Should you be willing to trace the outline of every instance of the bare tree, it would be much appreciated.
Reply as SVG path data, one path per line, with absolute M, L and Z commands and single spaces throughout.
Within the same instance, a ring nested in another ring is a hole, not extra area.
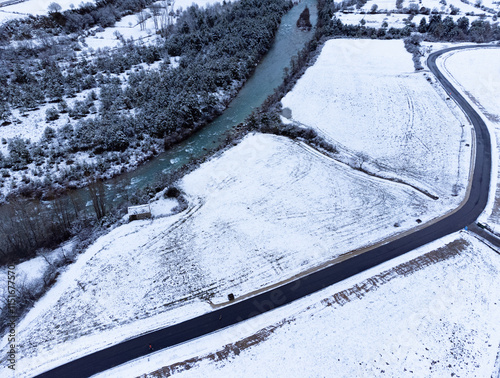
M 149 8 L 153 19 L 155 30 L 156 31 L 158 31 L 159 27 L 160 20 L 162 12 L 162 7 L 161 5 L 157 3 L 153 3 Z
M 88 187 L 89 192 L 93 205 L 93 206 L 97 219 L 101 219 L 106 215 L 105 196 L 104 184 L 103 184 L 102 180 L 96 180 L 91 183 Z
M 48 8 L 48 12 L 51 13 L 56 13 L 61 11 L 62 7 L 58 3 L 54 2 L 53 2 L 49 4 Z
M 138 13 L 136 17 L 141 30 L 145 30 L 146 28 L 146 23 L 147 19 L 151 17 L 150 13 L 146 11 L 142 11 Z
M 164 31 L 168 29 L 174 22 L 175 12 L 174 10 L 175 0 L 164 0 L 161 2 L 161 6 L 163 10 L 161 17 L 161 29 Z

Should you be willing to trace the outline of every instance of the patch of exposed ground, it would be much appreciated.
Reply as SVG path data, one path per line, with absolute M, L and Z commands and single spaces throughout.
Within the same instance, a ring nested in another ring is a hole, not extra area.
M 225 345 L 224 348 L 212 353 L 199 357 L 194 357 L 190 359 L 160 368 L 156 371 L 141 376 L 141 378 L 152 377 L 162 378 L 163 377 L 169 377 L 177 373 L 190 369 L 199 362 L 206 359 L 215 362 L 224 361 L 239 355 L 241 351 L 252 347 L 268 339 L 276 330 L 284 325 L 292 322 L 294 318 L 288 318 L 276 324 L 265 328 L 250 336 L 240 340 L 234 343 Z

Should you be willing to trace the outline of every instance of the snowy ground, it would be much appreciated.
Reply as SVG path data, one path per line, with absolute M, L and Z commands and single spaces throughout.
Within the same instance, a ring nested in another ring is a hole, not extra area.
M 64 260 L 71 257 L 70 252 L 73 246 L 73 242 L 71 241 L 55 249 L 42 254 L 32 259 L 26 261 L 15 266 L 16 283 L 16 288 L 20 291 L 27 291 L 31 293 L 35 296 L 40 294 L 40 292 L 43 288 L 43 280 L 49 272 L 53 272 L 52 268 L 55 266 L 60 266 L 64 264 Z M 8 270 L 7 266 L 2 266 L 0 269 L 0 281 L 7 282 Z M 8 294 L 8 287 L 3 285 L 0 289 L 0 303 L 4 304 L 4 301 Z
M 56 130 L 68 123 L 71 123 L 71 118 L 66 114 L 61 114 L 57 120 L 48 122 L 46 120 L 46 111 L 51 107 L 58 108 L 52 103 L 47 103 L 42 105 L 36 110 L 28 111 L 22 115 L 19 109 L 12 109 L 12 117 L 13 123 L 0 127 L 0 138 L 7 140 L 17 137 L 30 140 L 30 142 L 37 142 L 41 140 L 46 127 L 50 127 Z M 73 98 L 64 98 L 69 107 L 73 107 L 76 101 L 83 101 L 91 91 L 98 93 L 97 89 L 83 91 Z M 0 144 L 0 152 L 8 156 L 8 144 Z
M 107 47 L 112 48 L 120 45 L 120 41 L 116 34 L 119 33 L 127 40 L 131 38 L 135 40 L 139 40 L 143 43 L 153 43 L 156 39 L 157 34 L 153 17 L 149 17 L 144 24 L 143 28 L 139 25 L 137 15 L 130 15 L 123 18 L 112 27 L 106 28 L 104 31 L 95 33 L 95 35 L 85 38 L 85 47 L 93 49 L 103 48 Z M 170 9 L 173 12 L 184 10 L 191 5 L 197 5 L 201 7 L 214 4 L 221 1 L 215 0 L 174 0 Z M 161 24 L 161 17 L 158 17 L 158 23 Z M 175 23 L 176 19 L 175 17 L 171 20 Z M 162 5 L 161 1 L 157 3 Z M 81 50 L 85 51 L 86 49 Z
M 418 8 L 425 7 L 431 10 L 436 10 L 439 12 L 449 13 L 450 5 L 460 9 L 462 15 L 468 12 L 473 12 L 476 14 L 484 14 L 484 11 L 474 6 L 476 2 L 473 0 L 466 2 L 459 0 L 446 0 L 444 5 L 441 0 L 421 0 L 417 1 L 413 0 L 404 0 L 402 3 L 402 8 L 409 8 L 411 4 L 416 4 Z M 368 0 L 366 4 L 359 11 L 369 12 L 374 4 L 378 4 L 378 11 L 396 11 L 396 0 Z M 487 0 L 485 1 L 481 1 L 481 4 L 494 9 L 499 9 L 499 4 L 494 0 Z
M 500 91 L 500 67 L 498 63 L 500 60 L 500 48 L 493 48 L 491 49 L 474 49 L 450 53 L 445 55 L 441 60 L 441 64 L 451 78 L 461 89 L 464 95 L 469 98 L 471 102 L 477 109 L 487 124 L 493 137 L 494 161 L 498 161 L 493 170 L 493 175 L 497 176 L 500 171 L 500 167 L 498 164 L 499 145 L 497 141 L 500 137 L 500 98 L 498 94 Z M 495 193 L 495 197 L 487 211 L 489 215 L 487 221 L 495 230 L 500 232 L 500 189 L 498 186 L 499 179 L 492 181 L 492 194 Z M 469 68 L 474 66 L 474 70 Z
M 348 24 L 355 25 L 359 24 L 362 19 L 366 21 L 365 26 L 375 28 L 381 28 L 383 23 L 387 23 L 387 28 L 404 28 L 408 21 L 418 26 L 422 18 L 425 18 L 428 23 L 429 21 L 429 16 L 425 15 L 415 15 L 410 21 L 409 14 L 399 14 L 395 13 L 388 15 L 385 13 L 370 14 L 350 13 L 345 14 L 341 13 L 337 13 L 336 16 L 344 24 Z M 478 16 L 468 16 L 469 22 L 472 22 L 480 18 Z M 455 16 L 450 16 L 455 22 L 464 15 L 453 15 Z
M 106 48 L 114 48 L 122 45 L 119 35 L 126 40 L 133 39 L 142 43 L 154 43 L 157 39 L 156 31 L 154 26 L 154 22 L 152 18 L 146 20 L 142 29 L 137 20 L 137 15 L 130 15 L 124 17 L 113 26 L 109 27 L 97 32 L 90 36 L 86 37 L 83 41 L 82 53 L 83 52 Z
M 141 41 L 143 43 L 153 43 L 156 39 L 156 32 L 155 23 L 153 17 L 149 17 L 142 28 L 138 21 L 138 15 L 130 15 L 124 17 L 113 26 L 97 32 L 83 39 L 82 51 L 86 51 L 89 49 L 95 50 L 107 47 L 112 48 L 120 45 L 120 40 L 117 36 L 117 32 L 127 40 L 131 38 Z M 20 18 L 32 15 L 44 15 L 48 14 L 48 7 L 51 2 L 43 0 L 28 0 L 21 3 L 4 7 L 0 7 L 0 23 L 16 18 Z M 174 12 L 181 11 L 192 5 L 197 5 L 202 7 L 220 2 L 217 0 L 174 0 L 169 10 Z M 78 8 L 79 2 L 72 0 L 61 0 L 55 2 L 62 6 L 61 12 L 72 8 Z M 158 4 L 163 5 L 163 1 L 159 1 Z M 94 0 L 85 2 L 95 3 Z M 173 23 L 177 19 L 173 16 Z M 157 22 L 161 23 L 159 17 Z M 146 12 L 150 13 L 147 9 Z
M 387 376 L 392 377 L 442 377 L 446 376 L 479 377 L 496 377 L 500 371 L 500 323 L 500 289 L 491 283 L 500 281 L 500 255 L 467 233 L 462 232 L 442 239 L 286 306 L 213 334 L 158 352 L 98 375 L 96 377 L 134 377 L 138 376 L 161 377 L 176 375 L 183 377 L 214 377 L 230 376 L 247 377 L 266 376 L 281 377 L 304 376 L 361 377 Z
M 481 48 L 462 51 L 447 54 L 444 65 L 472 101 L 478 106 L 491 122 L 500 123 L 500 98 L 498 95 L 500 92 L 500 63 L 500 48 L 495 48 L 487 49 Z M 474 70 L 469 68 L 474 66 Z
M 44 15 L 48 14 L 48 7 L 53 1 L 41 0 L 25 0 L 27 1 L 12 5 L 0 7 L 0 23 L 14 18 L 18 18 L 31 15 Z M 174 0 L 173 3 L 173 10 L 184 9 L 194 4 L 201 6 L 205 6 L 209 4 L 213 4 L 220 1 L 216 0 Z M 61 12 L 69 9 L 76 8 L 82 3 L 95 3 L 95 0 L 87 0 L 83 1 L 75 0 L 58 0 L 54 2 L 61 6 Z
M 62 11 L 77 7 L 83 1 L 77 0 L 59 0 L 55 1 L 39 0 L 28 0 L 20 3 L 7 6 L 0 7 L 0 23 L 15 18 L 20 18 L 31 15 L 44 15 L 48 14 L 48 8 L 51 3 L 54 2 L 60 5 Z M 83 2 L 95 4 L 95 0 L 86 0 Z M 4 1 L 0 1 L 1 4 Z
M 57 283 L 36 305 L 19 326 L 18 335 L 20 341 L 18 376 L 42 371 L 59 363 L 134 335 L 212 310 L 210 303 L 225 302 L 228 293 L 234 293 L 237 298 L 331 261 L 345 253 L 376 242 L 417 226 L 417 217 L 426 222 L 447 211 L 449 207 L 441 201 L 435 201 L 405 185 L 374 178 L 330 159 L 305 146 L 282 137 L 257 134 L 248 136 L 239 144 L 182 179 L 181 185 L 189 201 L 189 208 L 181 214 L 166 216 L 174 204 L 166 199 L 152 205 L 157 217 L 152 221 L 137 221 L 118 228 L 98 240 L 59 278 Z
M 411 18 L 409 14 L 401 14 L 397 8 L 395 0 L 368 0 L 364 6 L 356 10 L 354 5 L 351 10 L 345 12 L 338 12 L 334 15 L 341 20 L 344 24 L 358 25 L 361 20 L 365 20 L 367 27 L 381 28 L 384 21 L 388 24 L 388 28 L 394 27 L 401 28 L 405 26 L 405 20 L 410 20 L 418 26 L 424 16 L 428 22 L 430 16 L 418 14 Z M 487 16 L 486 20 L 493 22 L 492 18 L 494 14 L 500 12 L 500 2 L 492 0 L 481 1 L 481 4 L 493 10 L 493 12 L 486 11 L 474 6 L 477 1 L 457 0 L 441 1 L 443 0 L 404 0 L 401 7 L 408 9 L 411 4 L 416 4 L 419 9 L 423 7 L 442 13 L 442 18 L 449 16 L 456 22 L 458 18 L 465 16 L 472 22 L 477 19 L 482 15 Z M 460 9 L 456 15 L 451 15 L 451 6 Z M 371 10 L 375 3 L 378 7 L 376 13 L 372 14 Z
M 446 99 L 446 94 L 438 84 L 428 82 L 428 73 L 414 72 L 411 56 L 405 49 L 401 40 L 354 40 L 338 39 L 327 41 L 316 63 L 308 69 L 292 90 L 282 100 L 283 106 L 290 109 L 292 120 L 313 128 L 339 148 L 355 153 L 381 174 L 398 175 L 406 181 L 433 194 L 442 200 L 457 203 L 457 198 L 463 198 L 468 179 L 471 148 L 471 126 L 455 103 Z

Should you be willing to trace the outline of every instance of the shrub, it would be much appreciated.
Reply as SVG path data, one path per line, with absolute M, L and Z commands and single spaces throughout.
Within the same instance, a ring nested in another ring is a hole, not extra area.
M 59 118 L 59 112 L 54 107 L 50 107 L 52 108 L 47 109 L 46 114 L 46 121 L 48 122 L 56 120 Z
M 165 197 L 170 198 L 175 198 L 179 197 L 181 193 L 180 191 L 177 187 L 173 186 L 172 186 L 168 188 L 168 189 L 165 193 Z

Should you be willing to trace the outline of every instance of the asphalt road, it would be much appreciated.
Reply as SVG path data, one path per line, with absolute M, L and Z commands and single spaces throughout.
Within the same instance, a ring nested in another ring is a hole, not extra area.
M 475 233 L 477 235 L 484 240 L 488 241 L 490 244 L 498 248 L 500 248 L 500 237 L 499 237 L 490 231 L 486 229 L 481 228 L 476 224 L 474 223 L 468 226 L 468 230 Z
M 381 246 L 343 262 L 316 272 L 281 287 L 184 322 L 129 340 L 70 362 L 40 375 L 39 377 L 87 377 L 134 359 L 148 354 L 148 345 L 152 344 L 157 351 L 219 330 L 286 304 L 322 289 L 442 237 L 457 231 L 474 222 L 486 206 L 489 190 L 491 167 L 491 149 L 490 136 L 484 121 L 441 73 L 435 63 L 437 57 L 445 52 L 467 48 L 466 46 L 444 50 L 431 54 L 428 60 L 428 66 L 450 95 L 468 115 L 475 129 L 476 135 L 476 158 L 469 199 L 459 210 L 435 223 L 414 233 Z

